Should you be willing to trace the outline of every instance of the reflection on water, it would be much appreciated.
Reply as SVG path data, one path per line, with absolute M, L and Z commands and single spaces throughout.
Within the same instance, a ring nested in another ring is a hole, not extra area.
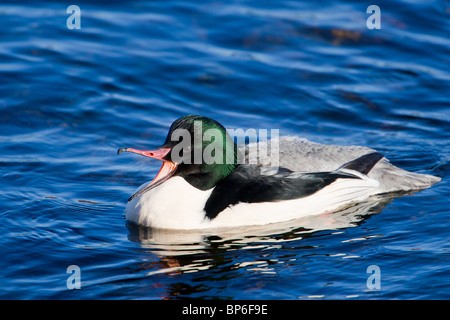
M 175 274 L 196 272 L 209 269 L 223 264 L 224 254 L 235 250 L 258 249 L 262 251 L 287 248 L 292 249 L 292 242 L 296 242 L 295 247 L 302 249 L 314 249 L 302 245 L 301 240 L 317 236 L 319 231 L 330 230 L 332 235 L 338 230 L 359 226 L 367 218 L 382 211 L 385 205 L 395 198 L 405 194 L 392 194 L 374 197 L 367 201 L 354 204 L 337 212 L 332 212 L 285 222 L 251 227 L 215 229 L 211 230 L 180 230 L 160 229 L 144 227 L 128 222 L 127 227 L 129 231 L 128 237 L 130 241 L 138 243 L 145 252 L 155 255 L 161 260 L 156 266 L 153 262 L 147 266 L 148 270 L 147 276 L 162 273 Z M 235 262 L 229 267 L 233 269 L 244 268 L 251 271 L 257 271 L 261 273 L 276 273 L 269 265 L 280 262 L 276 259 Z M 367 235 L 364 239 L 353 239 L 345 240 L 350 242 L 364 240 L 373 237 L 380 237 L 380 234 Z

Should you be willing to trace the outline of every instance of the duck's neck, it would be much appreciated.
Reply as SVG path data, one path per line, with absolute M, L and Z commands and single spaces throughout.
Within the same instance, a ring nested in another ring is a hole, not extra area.
M 190 184 L 196 188 L 203 190 L 208 190 L 214 187 L 222 180 L 229 176 L 238 165 L 236 164 L 223 164 L 221 165 L 214 165 L 214 168 L 208 168 L 212 170 L 205 171 L 201 173 L 194 173 L 190 174 L 188 173 L 181 176 Z

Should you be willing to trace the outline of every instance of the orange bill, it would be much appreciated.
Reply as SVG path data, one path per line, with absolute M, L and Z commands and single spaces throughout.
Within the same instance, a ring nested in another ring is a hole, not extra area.
M 169 148 L 162 148 L 155 150 L 147 151 L 143 151 L 130 148 L 121 148 L 118 150 L 118 154 L 125 152 L 130 152 L 138 154 L 163 161 L 163 164 L 155 178 L 148 184 L 144 187 L 139 190 L 130 197 L 127 201 L 131 201 L 137 197 L 159 185 L 166 181 L 176 172 L 177 164 L 163 158 L 172 150 Z

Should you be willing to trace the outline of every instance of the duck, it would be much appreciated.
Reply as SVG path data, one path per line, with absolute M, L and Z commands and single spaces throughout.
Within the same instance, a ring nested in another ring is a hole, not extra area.
M 155 228 L 188 230 L 218 228 L 236 228 L 285 222 L 307 216 L 331 213 L 367 200 L 372 196 L 395 192 L 404 192 L 428 188 L 442 179 L 435 176 L 407 171 L 391 164 L 382 153 L 370 148 L 359 146 L 339 146 L 314 143 L 299 137 L 289 136 L 238 146 L 222 124 L 208 117 L 197 115 L 187 115 L 174 121 L 170 127 L 165 142 L 157 149 L 148 151 L 125 147 L 118 148 L 117 153 L 129 152 L 161 161 L 162 166 L 153 180 L 142 185 L 129 197 L 125 212 L 126 219 L 137 225 Z M 271 148 L 278 150 L 278 160 L 275 167 L 266 159 L 267 155 L 248 152 L 252 147 Z

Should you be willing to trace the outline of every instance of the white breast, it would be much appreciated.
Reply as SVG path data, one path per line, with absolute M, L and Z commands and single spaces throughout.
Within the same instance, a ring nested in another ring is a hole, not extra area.
M 182 177 L 172 177 L 161 185 L 147 192 L 128 203 L 126 209 L 126 218 L 131 221 L 137 224 L 150 227 L 177 229 L 198 229 L 204 222 L 205 215 L 203 208 L 213 189 L 203 191 L 192 186 Z M 143 184 L 138 190 L 142 188 L 148 184 Z

